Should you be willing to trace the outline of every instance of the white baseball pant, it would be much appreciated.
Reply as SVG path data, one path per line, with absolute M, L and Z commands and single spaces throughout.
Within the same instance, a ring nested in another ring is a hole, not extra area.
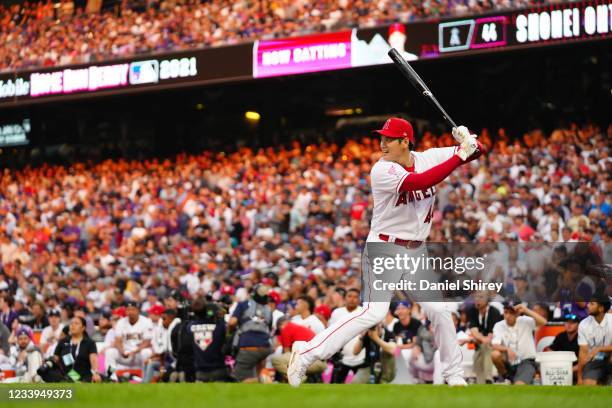
M 124 369 L 143 369 L 145 361 L 152 356 L 152 348 L 147 348 L 143 349 L 130 358 L 126 358 L 120 355 L 118 348 L 108 348 L 105 352 L 105 358 L 106 366 L 115 368 Z

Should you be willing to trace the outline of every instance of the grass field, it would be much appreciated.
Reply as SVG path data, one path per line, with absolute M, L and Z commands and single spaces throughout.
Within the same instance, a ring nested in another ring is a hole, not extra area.
M 67 401 L 40 401 L 8 400 L 8 390 L 17 386 L 0 385 L 0 407 L 23 407 L 27 406 L 46 407 L 94 408 L 98 407 L 129 408 L 133 407 L 186 408 L 206 407 L 285 408 L 320 408 L 329 407 L 336 408 L 369 407 L 373 408 L 394 407 L 412 407 L 427 408 L 431 407 L 510 408 L 544 407 L 565 408 L 605 408 L 612 408 L 612 387 L 568 387 L 520 386 L 472 386 L 465 388 L 451 388 L 444 386 L 360 385 L 305 385 L 296 390 L 286 385 L 233 384 L 157 384 L 145 385 L 123 384 L 77 384 L 70 387 L 74 392 L 74 399 Z

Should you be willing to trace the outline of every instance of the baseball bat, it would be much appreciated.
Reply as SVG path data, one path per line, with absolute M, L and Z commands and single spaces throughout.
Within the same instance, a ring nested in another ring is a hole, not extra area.
M 441 114 L 444 120 L 448 122 L 453 127 L 457 127 L 456 123 L 450 117 L 443 108 L 424 82 L 417 73 L 395 48 L 391 48 L 388 54 L 396 66 L 402 73 L 413 85 Z

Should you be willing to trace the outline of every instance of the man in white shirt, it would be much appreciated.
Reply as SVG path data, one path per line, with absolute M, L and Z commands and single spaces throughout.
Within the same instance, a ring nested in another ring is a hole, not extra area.
M 612 364 L 610 360 L 610 355 L 612 351 L 612 314 L 608 313 L 611 305 L 609 298 L 603 294 L 598 294 L 594 296 L 598 301 L 590 301 L 587 306 L 589 312 L 589 316 L 580 322 L 578 330 L 579 359 L 578 366 L 578 376 L 577 383 L 587 385 L 595 385 L 599 382 L 605 384 L 608 376 L 612 374 Z
M 310 328 L 316 335 L 325 329 L 324 324 L 313 314 L 314 310 L 314 301 L 308 296 L 305 295 L 298 298 L 295 310 L 296 314 L 292 319 L 294 323 Z
M 153 332 L 153 325 L 150 319 L 139 314 L 139 309 L 136 302 L 127 302 L 126 307 L 126 312 L 127 316 L 119 320 L 115 328 L 115 336 L 114 347 L 106 349 L 106 361 L 108 366 L 116 369 L 118 364 L 125 368 L 144 369 L 144 363 L 152 354 L 151 343 Z
M 536 349 L 534 331 L 547 323 L 547 319 L 531 310 L 522 304 L 515 305 L 511 302 L 505 302 L 504 307 L 504 320 L 497 322 L 493 328 L 492 349 L 491 358 L 501 376 L 512 380 L 514 384 L 529 384 L 533 381 L 537 368 L 535 361 Z
M 333 324 L 346 316 L 351 313 L 360 311 L 363 309 L 360 305 L 360 291 L 355 288 L 349 288 L 344 297 L 345 306 L 334 309 L 329 320 L 329 325 Z
M 355 353 L 355 347 L 361 340 L 361 335 L 358 335 L 345 344 L 339 353 L 340 361 L 334 361 L 334 370 L 332 376 L 332 383 L 344 383 L 349 370 L 355 368 L 354 371 L 361 370 L 356 368 L 362 365 L 365 360 L 365 349 L 361 349 L 359 353 Z M 349 288 L 344 297 L 345 306 L 334 309 L 329 320 L 330 325 L 339 321 L 349 314 L 361 312 L 363 308 L 360 305 L 360 291 L 355 288 Z
M 44 359 L 51 357 L 54 353 L 59 339 L 62 332 L 63 326 L 60 322 L 60 310 L 52 309 L 48 314 L 48 320 L 50 325 L 44 328 L 41 334 L 40 343 L 40 348 Z
M 171 333 L 174 328 L 180 321 L 175 310 L 171 309 L 165 310 L 163 306 L 159 305 L 154 305 L 149 311 L 150 316 L 158 316 L 161 318 L 154 324 L 151 343 L 152 355 L 145 363 L 145 370 L 143 383 L 150 383 L 157 371 L 161 373 L 161 369 L 171 357 Z

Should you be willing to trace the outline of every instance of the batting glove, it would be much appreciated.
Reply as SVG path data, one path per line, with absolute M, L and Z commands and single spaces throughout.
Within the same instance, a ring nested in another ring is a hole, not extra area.
M 461 144 L 458 151 L 457 150 L 457 154 L 461 159 L 462 161 L 466 161 L 473 154 L 478 150 L 478 144 L 476 140 L 476 135 L 469 135 Z
M 469 130 L 464 126 L 461 126 L 457 127 L 453 127 L 452 132 L 452 134 L 455 140 L 459 143 L 463 143 L 465 139 L 467 139 L 470 135 Z

